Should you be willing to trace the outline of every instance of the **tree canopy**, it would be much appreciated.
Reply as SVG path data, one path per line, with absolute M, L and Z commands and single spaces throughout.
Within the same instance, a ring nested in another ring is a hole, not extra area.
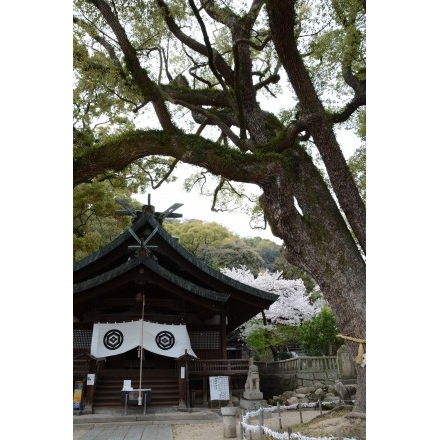
M 76 262 L 98 250 L 113 240 L 126 228 L 131 224 L 131 218 L 119 216 L 115 216 L 115 210 L 121 208 L 114 199 L 115 196 L 129 198 L 131 193 L 122 180 L 119 186 L 114 182 L 113 186 L 110 181 L 106 180 L 102 182 L 96 182 L 92 185 L 84 184 L 79 185 L 74 189 L 73 196 L 73 253 L 74 261 Z
M 131 188 L 157 187 L 182 162 L 198 166 L 200 171 L 191 181 L 203 186 L 212 183 L 213 210 L 239 196 L 253 205 L 251 213 L 271 228 L 273 234 L 283 240 L 286 260 L 308 273 L 318 284 L 335 315 L 341 333 L 356 338 L 365 339 L 366 211 L 362 161 L 353 160 L 352 172 L 335 135 L 340 127 L 351 129 L 365 140 L 366 76 L 365 26 L 367 6 L 363 0 L 252 0 L 247 1 L 217 0 L 74 0 L 74 139 L 73 186 L 123 177 Z M 365 411 L 365 368 L 357 365 L 358 389 L 355 411 Z M 253 184 L 260 192 L 258 198 L 246 196 L 240 184 Z M 273 112 L 282 97 L 283 109 Z M 348 342 L 354 356 L 357 344 Z

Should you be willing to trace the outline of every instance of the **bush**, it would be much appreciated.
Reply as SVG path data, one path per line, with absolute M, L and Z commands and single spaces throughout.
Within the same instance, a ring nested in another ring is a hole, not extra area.
M 293 357 L 292 353 L 285 351 L 281 352 L 278 352 L 278 360 L 284 360 L 289 359 Z
M 336 320 L 332 311 L 328 306 L 323 306 L 321 312 L 310 320 L 303 323 L 297 329 L 297 333 L 296 334 L 301 348 L 307 355 L 312 356 L 334 355 L 338 349 L 344 342 L 342 338 L 337 337 L 338 332 L 338 328 Z

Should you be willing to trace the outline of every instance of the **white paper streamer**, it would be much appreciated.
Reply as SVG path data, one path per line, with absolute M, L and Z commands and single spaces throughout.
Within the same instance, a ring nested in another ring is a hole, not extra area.
M 319 406 L 319 402 L 313 402 L 309 403 L 297 403 L 289 406 L 285 406 L 261 408 L 255 411 L 250 411 L 243 415 L 241 425 L 244 432 L 250 431 L 259 433 L 260 427 L 259 425 L 246 424 L 249 418 L 259 416 L 261 412 L 266 413 L 282 410 L 292 410 L 297 409 L 300 404 L 302 408 L 311 408 Z M 294 439 L 303 440 L 336 440 L 334 436 L 328 437 L 319 437 L 319 438 L 304 436 L 299 433 L 291 433 L 289 438 L 288 432 L 280 433 L 272 430 L 265 426 L 261 426 L 263 433 L 277 440 L 290 440 Z M 354 438 L 347 438 L 345 437 L 341 440 L 357 440 Z

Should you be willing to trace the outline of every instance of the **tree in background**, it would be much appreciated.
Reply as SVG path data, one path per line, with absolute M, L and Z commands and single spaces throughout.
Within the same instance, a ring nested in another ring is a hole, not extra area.
M 264 266 L 264 262 L 258 253 L 257 249 L 248 245 L 246 241 L 234 234 L 226 228 L 215 222 L 204 222 L 197 220 L 188 220 L 186 221 L 168 221 L 164 222 L 164 227 L 170 234 L 179 239 L 179 243 L 201 260 L 213 268 L 217 270 L 223 267 L 231 267 L 245 265 L 251 269 L 253 273 L 257 274 Z
M 130 200 L 131 191 L 124 184 L 123 180 L 118 187 L 115 181 L 106 180 L 102 182 L 95 182 L 92 184 L 82 184 L 75 187 L 73 194 L 73 258 L 75 263 L 98 250 L 113 240 L 126 228 L 131 224 L 131 217 L 117 216 L 114 212 L 122 207 L 114 200 L 115 195 Z M 130 201 L 135 207 L 137 202 Z
M 165 220 L 163 225 L 167 232 L 178 239 L 180 244 L 208 265 L 218 270 L 225 267 L 229 268 L 245 266 L 256 276 L 260 271 L 282 272 L 285 279 L 302 279 L 308 292 L 313 292 L 315 299 L 322 296 L 315 281 L 304 271 L 290 264 L 284 256 L 284 252 L 281 246 L 270 240 L 259 237 L 240 237 L 233 233 L 225 227 L 215 222 L 205 222 L 193 219 L 194 220 Z
M 259 237 L 247 237 L 243 238 L 244 242 L 251 247 L 256 249 L 263 261 L 263 267 L 272 272 L 276 271 L 275 262 L 279 258 L 281 246 L 270 240 Z
M 205 222 L 198 220 L 188 220 L 183 222 L 174 220 L 175 221 L 165 221 L 163 225 L 169 234 L 177 238 L 178 238 L 180 244 L 185 247 L 188 251 L 197 256 L 202 249 L 209 248 L 217 248 L 221 246 L 225 239 L 233 238 L 233 234 L 225 227 L 215 222 Z
M 203 261 L 215 269 L 220 270 L 223 268 L 232 268 L 238 266 L 245 265 L 255 276 L 262 270 L 264 263 L 257 250 L 247 245 L 243 239 L 237 237 L 237 238 L 227 240 L 222 243 L 218 248 L 210 247 L 205 248 L 199 252 L 197 256 Z
M 284 241 L 287 261 L 307 272 L 316 282 L 334 312 L 341 334 L 365 340 L 366 322 L 366 211 L 364 200 L 337 140 L 337 132 L 342 126 L 364 134 L 366 97 L 365 0 L 286 0 L 220 1 L 176 0 L 136 1 L 74 0 L 74 122 L 77 130 L 92 133 L 74 153 L 73 182 L 74 186 L 117 173 L 140 179 L 155 187 L 168 178 L 181 161 L 199 168 L 190 186 L 206 190 L 213 198 L 213 210 L 228 209 L 240 196 L 251 204 L 250 213 L 270 227 L 274 235 Z M 366 412 L 366 369 L 357 364 L 358 391 L 354 411 Z M 241 183 L 252 184 L 256 194 L 244 193 Z M 273 107 L 284 96 L 285 107 L 275 114 Z M 353 356 L 357 355 L 357 344 L 346 340 Z M 162 162 L 151 162 L 160 155 Z
M 364 144 L 358 149 L 356 150 L 352 157 L 349 158 L 348 164 L 353 175 L 357 185 L 360 191 L 360 194 L 365 204 L 366 202 L 366 149 Z

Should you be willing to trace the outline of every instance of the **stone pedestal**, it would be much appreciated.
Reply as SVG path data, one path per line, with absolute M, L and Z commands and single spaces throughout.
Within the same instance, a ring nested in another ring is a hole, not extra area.
M 259 391 L 251 391 L 253 392 L 248 391 L 244 391 L 243 396 L 244 399 L 249 400 L 262 400 L 263 398 L 263 393 Z
M 241 397 L 240 402 L 240 407 L 246 410 L 256 410 L 262 407 L 266 407 L 267 405 L 267 401 L 262 399 L 250 400 Z
M 227 406 L 225 407 L 221 407 L 221 413 L 223 417 L 224 438 L 237 438 L 236 423 L 237 423 L 236 418 L 237 412 L 237 408 L 232 406 Z

